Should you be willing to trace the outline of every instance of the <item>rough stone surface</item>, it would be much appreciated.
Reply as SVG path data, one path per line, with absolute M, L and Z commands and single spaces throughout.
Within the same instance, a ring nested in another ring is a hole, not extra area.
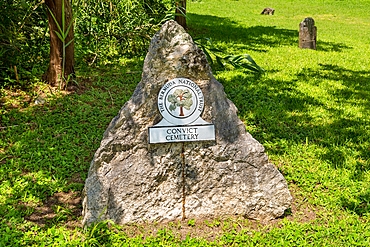
M 193 42 L 190 36 L 173 20 L 164 24 L 159 32 L 153 37 L 144 65 L 142 78 L 131 98 L 122 108 L 104 133 L 100 148 L 95 153 L 85 185 L 83 204 L 83 224 L 88 225 L 96 221 L 110 219 L 119 224 L 130 222 L 153 221 L 168 221 L 182 218 L 183 198 L 183 188 L 185 188 L 185 212 L 187 218 L 208 217 L 215 217 L 223 215 L 242 215 L 251 219 L 268 220 L 281 216 L 290 206 L 292 198 L 289 192 L 285 179 L 269 161 L 262 145 L 247 132 L 243 123 L 237 116 L 237 110 L 233 103 L 226 98 L 223 87 L 213 76 L 204 54 Z M 216 131 L 216 141 L 155 144 L 148 144 L 148 127 L 155 125 L 162 118 L 157 108 L 157 96 L 160 89 L 167 81 L 179 77 L 188 78 L 197 83 L 202 90 L 205 98 L 205 107 L 201 118 L 214 124 Z M 183 182 L 182 150 L 184 150 L 185 164 L 185 186 Z
M 314 19 L 310 17 L 307 17 L 300 23 L 299 28 L 299 47 L 305 49 L 315 49 L 316 51 L 317 30 L 316 26 L 315 25 Z

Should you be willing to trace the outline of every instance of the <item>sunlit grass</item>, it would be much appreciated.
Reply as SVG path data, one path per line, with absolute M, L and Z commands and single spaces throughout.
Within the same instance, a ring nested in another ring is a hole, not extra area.
M 261 16 L 260 11 L 266 6 L 257 1 L 216 1 L 217 5 L 205 0 L 190 5 L 191 17 L 202 21 L 190 20 L 194 27 L 193 34 L 211 38 L 215 44 L 233 54 L 248 53 L 267 71 L 264 75 L 257 77 L 234 71 L 216 71 L 216 77 L 224 84 L 226 92 L 236 105 L 248 131 L 265 146 L 271 160 L 279 167 L 292 188 L 297 186 L 297 193 L 303 196 L 313 206 L 330 210 L 333 216 L 346 215 L 368 222 L 370 206 L 370 188 L 369 184 L 370 172 L 370 102 L 370 71 L 368 67 L 369 47 L 369 38 L 364 31 L 368 29 L 370 18 L 362 14 L 363 7 L 369 7 L 370 2 L 326 1 L 325 6 L 313 0 L 304 7 L 295 1 L 282 1 L 271 7 L 276 9 L 275 16 Z M 314 18 L 318 29 L 317 51 L 298 49 L 298 25 L 304 18 L 310 16 Z M 362 227 L 349 226 L 346 238 L 352 238 L 351 232 L 357 232 L 359 238 Z M 333 230 L 340 225 L 345 225 L 346 217 L 326 226 Z M 318 218 L 310 224 L 321 226 L 323 218 Z M 335 242 L 332 238 L 328 243 Z M 330 216 L 325 221 L 331 220 Z

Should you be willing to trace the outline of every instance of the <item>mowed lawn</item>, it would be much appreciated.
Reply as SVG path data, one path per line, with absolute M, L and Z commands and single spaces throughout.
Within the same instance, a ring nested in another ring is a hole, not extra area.
M 345 245 L 365 245 L 370 242 L 369 214 L 370 206 L 370 115 L 370 65 L 369 61 L 370 49 L 370 37 L 368 33 L 370 26 L 370 15 L 362 14 L 370 5 L 369 1 L 205 1 L 191 2 L 188 6 L 191 30 L 194 34 L 211 38 L 216 45 L 232 54 L 249 53 L 267 72 L 261 76 L 253 76 L 233 71 L 220 72 L 215 75 L 224 85 L 227 93 L 239 109 L 239 115 L 244 121 L 247 128 L 254 137 L 264 144 L 271 159 L 284 174 L 296 199 L 292 212 L 293 221 L 286 221 L 287 225 L 295 224 L 289 233 L 283 228 L 274 231 L 299 237 L 305 243 L 328 244 L 341 243 Z M 303 50 L 298 47 L 299 24 L 305 17 L 313 17 L 317 30 L 317 50 Z M 275 8 L 275 15 L 267 16 L 259 14 L 265 6 Z M 313 214 L 308 213 L 307 208 L 312 210 Z M 297 229 L 306 228 L 303 233 Z
M 214 76 L 224 85 L 227 95 L 236 105 L 248 131 L 265 146 L 270 159 L 285 176 L 294 199 L 292 207 L 283 217 L 272 222 L 258 222 L 239 217 L 229 217 L 214 219 L 189 219 L 182 222 L 137 224 L 117 226 L 108 221 L 84 230 L 81 225 L 81 205 L 80 196 L 92 157 L 108 124 L 131 95 L 140 79 L 143 58 L 123 59 L 115 64 L 99 69 L 80 68 L 77 73 L 83 89 L 69 94 L 58 92 L 52 94 L 46 85 L 38 83 L 34 92 L 3 92 L 0 124 L 0 246 L 266 246 L 370 246 L 370 34 L 370 0 L 313 0 L 309 1 L 287 0 L 272 1 L 228 0 L 187 0 L 189 33 L 195 38 L 210 38 L 216 47 L 234 55 L 248 53 L 266 72 L 262 74 L 255 74 L 245 70 L 228 67 L 224 71 L 213 65 Z M 299 23 L 306 17 L 312 17 L 317 27 L 317 50 L 299 49 L 298 44 Z M 30 103 L 40 94 L 48 101 L 40 106 Z M 269 16 L 260 14 L 264 7 L 274 7 L 276 14 Z

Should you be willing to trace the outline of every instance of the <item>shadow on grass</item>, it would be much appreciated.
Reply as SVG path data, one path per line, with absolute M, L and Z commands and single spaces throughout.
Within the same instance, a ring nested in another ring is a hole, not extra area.
M 282 155 L 287 151 L 286 147 L 287 143 L 315 144 L 327 151 L 323 154 L 318 154 L 321 160 L 328 163 L 334 169 L 349 169 L 352 173 L 351 179 L 355 181 L 362 181 L 366 172 L 370 170 L 370 150 L 367 145 L 370 138 L 368 127 L 370 125 L 368 117 L 370 105 L 370 86 L 370 71 L 356 71 L 330 64 L 321 64 L 319 69 L 305 69 L 289 78 L 295 78 L 280 81 L 249 75 L 236 75 L 232 79 L 220 80 L 224 85 L 226 92 L 239 109 L 239 114 L 247 124 L 256 126 L 253 135 L 264 143 L 271 144 L 272 140 L 278 140 L 270 151 L 275 154 Z M 223 43 L 237 49 L 245 49 L 260 52 L 267 52 L 270 47 L 288 46 L 293 47 L 298 45 L 298 30 L 285 29 L 274 26 L 261 26 L 248 24 L 244 25 L 230 19 L 207 15 L 189 14 L 190 33 L 195 37 L 203 36 L 211 38 L 215 42 Z M 336 99 L 334 105 L 326 104 L 311 95 L 303 93 L 297 86 L 297 81 L 309 81 L 313 78 L 317 81 L 332 80 L 343 87 L 329 89 L 329 93 Z M 318 40 L 317 50 L 329 52 L 341 52 L 353 48 L 341 42 L 326 42 Z M 332 121 L 320 122 L 311 113 L 311 108 L 319 108 L 328 113 L 332 116 Z M 345 105 L 347 109 L 353 107 L 366 117 L 360 118 L 347 112 L 340 105 Z M 350 155 L 355 161 L 347 161 Z M 275 71 L 269 71 L 266 73 L 275 73 Z
M 215 41 L 228 43 L 232 46 L 236 46 L 240 49 L 244 49 L 261 52 L 267 52 L 271 47 L 288 46 L 298 46 L 298 39 L 299 35 L 298 28 L 295 30 L 286 29 L 275 26 L 263 26 L 257 25 L 251 26 L 251 23 L 245 23 L 250 27 L 244 27 L 242 23 L 238 23 L 227 18 L 223 18 L 209 15 L 201 15 L 189 13 L 189 25 L 190 29 L 189 31 L 194 38 L 199 37 L 204 37 L 211 38 Z M 342 43 L 318 41 L 317 43 L 317 50 L 326 51 L 333 51 L 340 52 L 347 49 L 353 48 Z
M 39 105 L 29 104 L 25 107 L 10 107 L 3 106 L 0 122 L 0 194 L 4 197 L 0 202 L 0 225 L 9 222 L 14 234 L 18 234 L 16 229 L 25 219 L 44 224 L 46 221 L 53 225 L 69 221 L 71 215 L 79 215 L 80 207 L 70 208 L 71 203 L 67 199 L 65 202 L 54 199 L 58 195 L 69 195 L 73 192 L 81 193 L 94 152 L 99 146 L 103 134 L 111 120 L 130 97 L 141 77 L 140 73 L 123 72 L 125 68 L 121 68 L 123 73 L 117 73 L 101 72 L 97 78 L 92 78 L 87 84 L 83 85 L 84 90 L 81 92 L 45 97 L 46 103 Z
M 358 195 L 353 199 L 352 200 L 347 198 L 342 197 L 341 199 L 342 207 L 347 210 L 352 212 L 355 213 L 360 216 L 364 216 L 369 213 L 370 213 L 370 192 L 364 192 L 366 193 L 361 193 Z
M 356 100 L 367 100 L 362 103 L 363 107 L 369 109 L 370 107 L 370 101 L 365 99 L 370 99 L 370 70 L 366 71 L 357 71 L 351 70 L 341 67 L 337 65 L 327 64 L 318 64 L 321 66 L 320 70 L 307 69 L 297 75 L 303 78 L 310 78 L 314 77 L 318 78 L 331 80 L 335 81 L 339 81 L 346 87 L 342 89 L 336 89 L 331 93 L 339 99 L 337 100 L 343 100 L 347 101 L 351 103 L 358 104 Z
M 317 47 L 315 48 L 319 51 L 334 52 L 342 52 L 343 50 L 352 49 L 354 48 L 343 43 L 327 42 L 321 41 L 320 38 L 317 42 Z
M 269 149 L 269 153 L 276 155 L 283 155 L 291 151 L 290 146 L 299 146 L 304 148 L 305 144 L 311 144 L 322 150 L 313 155 L 324 163 L 328 164 L 333 169 L 346 169 L 350 174 L 350 178 L 354 183 L 363 184 L 365 176 L 370 170 L 370 150 L 369 146 L 370 134 L 369 128 L 370 124 L 369 114 L 370 84 L 370 71 L 355 71 L 337 66 L 322 63 L 319 69 L 306 69 L 287 80 L 272 80 L 266 77 L 258 78 L 240 74 L 225 80 L 220 80 L 223 84 L 228 97 L 235 103 L 239 111 L 239 116 L 244 120 L 252 135 Z M 301 91 L 297 82 L 302 81 L 316 84 L 328 80 L 333 80 L 341 87 L 328 88 L 329 92 L 335 99 L 334 103 L 327 104 L 310 94 L 306 94 Z M 354 202 L 347 199 L 340 199 L 343 207 L 359 215 L 363 215 L 370 212 L 369 199 L 368 193 L 355 196 Z M 325 121 L 318 120 L 316 115 L 312 115 L 312 109 L 319 109 L 324 112 L 325 118 L 332 118 Z M 321 179 L 317 173 L 303 179 L 311 180 L 305 182 L 314 184 Z M 347 110 L 352 108 L 357 111 L 357 115 Z M 323 166 L 317 169 L 325 169 L 325 164 Z M 313 82 L 309 79 L 316 78 Z M 362 119 L 359 114 L 364 116 Z
M 321 68 L 319 70 L 307 69 L 298 74 L 298 78 L 305 80 L 314 77 L 318 79 L 336 81 L 344 87 L 328 89 L 329 93 L 333 95 L 338 105 L 343 104 L 350 105 L 357 109 L 361 112 L 364 118 L 352 118 L 350 114 L 345 113 L 343 109 L 328 109 L 336 118 L 330 126 L 331 131 L 330 132 L 341 137 L 337 142 L 337 144 L 342 145 L 346 144 L 350 139 L 355 144 L 360 157 L 368 164 L 355 172 L 356 176 L 354 177 L 362 177 L 362 174 L 370 169 L 370 149 L 365 144 L 370 138 L 368 128 L 370 124 L 368 116 L 370 107 L 370 71 L 355 71 L 340 67 L 336 65 L 326 64 L 320 64 Z M 334 146 L 330 147 L 330 152 L 337 155 L 330 155 L 330 154 L 323 156 L 332 161 L 332 163 L 339 167 L 344 167 L 345 162 L 348 154 L 339 148 L 338 145 Z

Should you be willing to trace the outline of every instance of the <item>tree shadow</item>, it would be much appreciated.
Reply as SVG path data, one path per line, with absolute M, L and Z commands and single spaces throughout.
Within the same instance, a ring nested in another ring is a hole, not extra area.
M 298 24 L 296 30 L 281 28 L 274 26 L 264 26 L 258 25 L 247 27 L 247 28 L 239 23 L 228 18 L 212 16 L 210 15 L 201 15 L 189 13 L 189 33 L 194 37 L 207 37 L 219 42 L 230 43 L 234 45 L 237 45 L 238 49 L 245 49 L 260 52 L 267 52 L 270 47 L 289 46 L 294 46 L 298 47 L 299 34 L 298 29 Z M 330 42 L 317 40 L 317 50 L 326 51 L 333 51 L 340 52 L 347 49 L 353 48 L 342 43 Z
M 343 208 L 356 214 L 360 216 L 364 216 L 370 212 L 370 192 L 364 192 L 366 193 L 361 193 L 358 195 L 356 195 L 355 199 L 351 199 L 353 200 L 343 197 L 341 199 L 341 203 Z
M 334 88 L 329 88 L 328 92 L 335 98 L 336 103 L 354 106 L 365 116 L 369 115 L 370 103 L 370 71 L 354 71 L 334 65 L 321 64 L 319 69 L 306 69 L 296 74 L 297 79 L 287 80 L 272 80 L 265 78 L 261 80 L 250 76 L 240 75 L 234 77 L 229 81 L 223 81 L 227 94 L 236 104 L 241 116 L 253 113 L 255 123 L 264 129 L 266 124 L 270 132 L 260 137 L 266 141 L 270 138 L 287 138 L 298 142 L 303 137 L 308 137 L 312 142 L 316 142 L 328 148 L 328 153 L 322 155 L 322 159 L 328 161 L 336 168 L 343 168 L 347 154 L 340 148 L 347 145 L 348 140 L 359 145 L 355 147 L 359 154 L 367 163 L 357 174 L 370 170 L 370 149 L 366 148 L 365 143 L 370 139 L 370 135 L 367 129 L 370 124 L 368 120 L 357 117 L 339 107 L 332 107 L 325 104 L 311 96 L 303 93 L 298 89 L 297 81 L 307 81 L 311 78 L 315 78 L 315 81 L 334 80 L 344 87 Z M 311 106 L 324 108 L 334 118 L 329 124 L 316 123 L 308 112 Z M 267 120 L 265 115 L 270 115 Z
M 305 69 L 293 76 L 288 80 L 273 80 L 266 77 L 256 78 L 252 76 L 239 74 L 230 79 L 220 80 L 225 87 L 225 91 L 230 99 L 234 102 L 239 111 L 238 115 L 243 119 L 247 126 L 254 126 L 251 133 L 257 140 L 270 145 L 269 152 L 275 155 L 285 155 L 290 145 L 297 145 L 311 144 L 316 145 L 323 150 L 315 154 L 317 158 L 330 165 L 332 169 L 345 169 L 350 173 L 349 178 L 356 183 L 364 183 L 366 175 L 370 170 L 370 150 L 369 146 L 370 134 L 368 127 L 370 123 L 368 116 L 370 107 L 370 70 L 357 71 L 330 64 L 320 64 L 319 69 Z M 336 104 L 328 104 L 301 91 L 297 82 L 320 83 L 328 80 L 334 80 L 339 86 L 326 89 L 329 94 L 334 98 Z M 342 207 L 359 215 L 363 215 L 370 212 L 368 194 L 355 196 L 355 202 L 345 199 L 341 199 Z M 312 108 L 323 109 L 332 119 L 328 121 L 320 122 L 311 113 Z M 356 107 L 357 115 L 347 110 Z M 362 114 L 365 118 L 358 116 Z
M 223 18 L 214 16 L 193 14 L 189 13 L 189 32 L 194 37 L 207 37 L 219 42 L 238 44 L 238 50 L 239 48 L 262 52 L 267 52 L 268 47 L 287 46 L 298 44 L 298 30 L 280 29 L 275 26 L 259 26 L 259 25 L 246 28 L 234 21 L 228 18 Z
M 345 167 L 346 159 L 348 155 L 342 147 L 346 145 L 347 141 L 349 140 L 357 144 L 356 149 L 362 161 L 357 163 L 354 169 L 352 178 L 361 180 L 366 172 L 370 170 L 370 149 L 366 147 L 366 143 L 370 138 L 369 132 L 367 128 L 370 124 L 369 120 L 356 118 L 347 113 L 342 109 L 329 108 L 328 110 L 337 118 L 329 127 L 329 134 L 338 136 L 336 144 L 323 142 L 327 145 L 329 151 L 321 156 L 323 159 L 329 161 L 334 167 L 339 168 Z M 303 80 L 314 77 L 320 80 L 330 80 L 339 82 L 343 87 L 337 88 L 327 89 L 333 96 L 339 104 L 348 104 L 352 105 L 361 111 L 364 116 L 369 115 L 370 103 L 370 75 L 370 70 L 355 71 L 341 67 L 337 65 L 327 64 L 320 64 L 320 70 L 307 69 L 297 75 Z
M 327 79 L 335 81 L 340 81 L 347 88 L 339 89 L 333 89 L 332 94 L 338 98 L 343 100 L 358 104 L 352 100 L 366 99 L 370 99 L 370 86 L 369 82 L 370 78 L 370 70 L 366 70 L 356 71 L 344 68 L 337 65 L 327 64 L 318 64 L 322 67 L 318 71 L 309 69 L 304 72 L 304 77 L 309 77 L 314 76 L 317 78 Z M 370 106 L 370 101 L 366 100 L 367 101 L 361 103 L 363 107 L 368 109 Z
M 91 70 L 87 77 L 91 77 L 89 81 L 81 85 L 81 91 L 56 94 L 47 96 L 43 104 L 33 104 L 34 99 L 24 105 L 20 103 L 15 107 L 2 104 L 0 109 L 2 113 L 0 119 L 0 188 L 8 191 L 0 205 L 0 216 L 9 222 L 14 218 L 16 222 L 26 221 L 37 222 L 49 226 L 76 220 L 80 213 L 79 201 L 72 209 L 70 202 L 63 203 L 59 200 L 52 200 L 59 195 L 69 195 L 74 192 L 78 193 L 82 191 L 89 167 L 95 151 L 99 147 L 102 136 L 109 123 L 119 110 L 129 98 L 140 80 L 141 74 L 134 71 L 125 71 L 125 67 L 115 67 L 116 70 L 99 72 L 95 70 L 96 76 Z M 57 212 L 53 214 L 54 206 Z M 13 227 L 15 232 L 18 227 Z
M 316 49 L 320 51 L 330 52 L 334 51 L 335 52 L 341 52 L 344 50 L 352 49 L 354 48 L 343 43 L 329 42 L 324 42 L 319 39 L 318 38 L 317 45 Z

